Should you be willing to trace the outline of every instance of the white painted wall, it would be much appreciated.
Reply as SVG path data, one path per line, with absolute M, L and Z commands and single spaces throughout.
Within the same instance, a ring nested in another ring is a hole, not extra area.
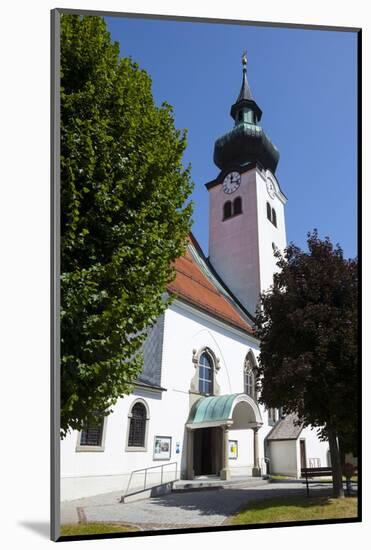
M 254 465 L 253 454 L 253 432 L 250 428 L 249 430 L 229 430 L 229 440 L 238 440 L 238 455 L 237 459 L 231 459 L 229 462 L 229 466 L 231 471 L 231 475 L 240 476 L 246 475 L 247 476 L 251 476 Z
M 327 453 L 329 449 L 329 443 L 326 441 L 322 442 L 318 439 L 317 434 L 317 430 L 310 427 L 308 427 L 303 429 L 300 435 L 300 439 L 305 439 L 306 447 L 307 467 L 325 467 L 329 466 Z
M 273 284 L 273 273 L 277 271 L 277 259 L 274 257 L 272 243 L 282 252 L 286 246 L 285 215 L 284 209 L 285 199 L 279 189 L 277 181 L 273 175 L 268 171 L 261 172 L 256 170 L 256 181 L 258 218 L 259 249 L 260 279 L 260 291 L 266 290 Z M 267 201 L 275 209 L 277 220 L 277 228 L 267 217 Z M 266 182 L 268 177 L 273 182 L 276 194 L 273 198 L 268 194 Z
M 119 400 L 114 408 L 113 413 L 107 417 L 104 452 L 94 451 L 75 451 L 79 433 L 74 430 L 61 444 L 61 500 L 66 500 L 117 490 L 125 490 L 129 480 L 130 471 L 166 463 L 162 461 L 153 460 L 154 435 L 173 435 L 171 459 L 167 463 L 179 460 L 179 455 L 175 455 L 176 419 L 173 415 L 166 415 L 166 392 L 159 394 L 145 390 L 136 389 L 134 393 Z M 132 403 L 139 397 L 145 400 L 149 408 L 150 416 L 148 423 L 147 442 L 147 451 L 126 451 L 126 446 L 128 434 L 128 416 Z M 143 478 L 136 474 L 131 482 L 134 487 L 142 484 Z M 159 479 L 160 469 L 158 468 L 149 474 L 154 482 Z M 170 474 L 170 468 L 166 468 L 166 473 Z
M 298 477 L 300 474 L 300 457 L 298 454 L 298 449 L 297 440 L 278 440 L 269 442 L 270 447 L 271 471 L 272 474 L 289 476 L 292 477 Z

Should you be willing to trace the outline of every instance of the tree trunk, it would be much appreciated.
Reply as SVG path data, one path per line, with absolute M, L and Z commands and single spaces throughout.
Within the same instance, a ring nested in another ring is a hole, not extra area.
M 335 430 L 331 428 L 328 428 L 328 435 L 330 451 L 331 459 L 332 470 L 333 488 L 333 498 L 340 498 L 344 497 L 344 494 L 342 478 L 342 472 L 341 465 L 339 448 L 337 435 Z

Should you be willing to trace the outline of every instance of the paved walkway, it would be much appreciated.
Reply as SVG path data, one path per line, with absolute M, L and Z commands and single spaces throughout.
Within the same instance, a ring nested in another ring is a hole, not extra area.
M 306 496 L 305 484 L 298 482 L 273 483 L 252 488 L 245 487 L 234 487 L 217 490 L 208 490 L 195 492 L 173 493 L 159 497 L 128 503 L 119 503 L 123 492 L 117 492 L 61 503 L 61 523 L 76 523 L 80 521 L 99 521 L 112 523 L 116 522 L 136 525 L 141 529 L 148 530 L 213 526 L 219 526 L 237 511 L 251 501 L 263 498 L 293 496 Z M 310 486 L 311 495 L 332 495 L 332 485 L 315 483 Z

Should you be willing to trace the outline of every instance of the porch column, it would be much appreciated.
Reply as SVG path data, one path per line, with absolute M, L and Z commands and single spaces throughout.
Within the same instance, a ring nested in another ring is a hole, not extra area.
M 194 453 L 194 430 L 187 428 L 187 479 L 194 479 L 194 465 L 193 461 Z
M 229 431 L 228 426 L 224 426 L 223 431 L 223 466 L 221 471 L 220 472 L 220 478 L 223 480 L 229 480 L 230 478 L 229 459 L 229 443 L 228 445 L 229 437 Z
M 259 448 L 258 433 L 258 429 L 260 428 L 255 427 L 253 430 L 254 437 L 253 439 L 254 461 L 254 466 L 252 471 L 252 475 L 255 477 L 260 477 L 261 475 L 261 470 L 259 462 Z

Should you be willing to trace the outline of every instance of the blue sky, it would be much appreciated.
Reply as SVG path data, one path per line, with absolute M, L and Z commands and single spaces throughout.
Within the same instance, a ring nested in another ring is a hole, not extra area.
M 264 113 L 260 123 L 281 154 L 276 175 L 288 200 L 285 211 L 287 240 L 305 249 L 307 231 L 317 228 L 321 237 L 329 236 L 332 241 L 341 245 L 347 258 L 356 256 L 357 202 L 356 124 L 357 40 L 356 33 L 346 32 L 258 27 L 244 25 L 203 23 L 110 17 L 106 20 L 113 39 L 119 42 L 122 56 L 129 56 L 148 72 L 153 82 L 153 93 L 157 104 L 166 101 L 173 106 L 176 127 L 188 129 L 188 145 L 183 160 L 185 165 L 192 164 L 192 178 L 195 183 L 193 231 L 206 254 L 208 247 L 208 193 L 204 184 L 217 176 L 219 171 L 213 162 L 213 149 L 215 140 L 234 126 L 229 113 L 231 104 L 237 99 L 242 78 L 241 53 L 248 50 L 248 79 L 253 96 Z

